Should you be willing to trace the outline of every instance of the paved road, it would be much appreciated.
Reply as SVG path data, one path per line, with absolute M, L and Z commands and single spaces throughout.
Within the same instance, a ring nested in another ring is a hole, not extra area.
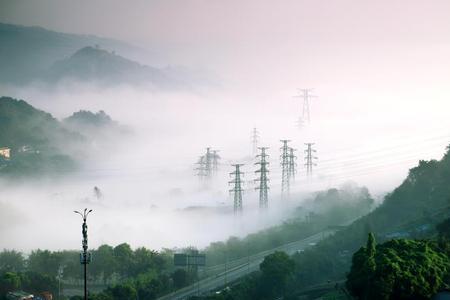
M 215 275 L 208 276 L 197 283 L 158 298 L 160 300 L 169 300 L 186 299 L 192 296 L 204 294 L 225 286 L 229 283 L 234 281 L 246 275 L 251 272 L 258 270 L 261 262 L 263 261 L 264 257 L 276 251 L 283 251 L 291 255 L 297 251 L 302 250 L 316 243 L 326 237 L 335 233 L 336 229 L 329 229 L 304 239 L 290 243 L 247 257 L 230 262 L 228 262 L 225 269 L 225 265 L 221 265 L 210 268 L 210 272 L 223 270 L 222 272 Z

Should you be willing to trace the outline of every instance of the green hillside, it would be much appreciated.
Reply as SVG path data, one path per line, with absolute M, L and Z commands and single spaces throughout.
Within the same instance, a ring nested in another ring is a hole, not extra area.
M 11 149 L 11 159 L 0 158 L 0 175 L 21 175 L 32 174 L 39 175 L 45 172 L 55 172 L 73 170 L 81 159 L 89 156 L 90 150 L 89 146 L 94 139 L 100 146 L 103 141 L 107 141 L 108 137 L 128 133 L 103 111 L 95 114 L 88 111 L 82 111 L 75 113 L 63 122 L 59 121 L 50 114 L 35 108 L 26 102 L 7 97 L 0 97 L 0 148 L 6 147 Z

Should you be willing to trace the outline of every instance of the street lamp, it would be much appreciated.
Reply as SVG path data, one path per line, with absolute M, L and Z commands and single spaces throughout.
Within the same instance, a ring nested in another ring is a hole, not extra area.
M 88 211 L 86 207 L 83 212 L 83 213 L 78 212 L 80 211 L 73 211 L 78 214 L 83 218 L 82 231 L 82 235 L 83 237 L 82 242 L 82 246 L 83 250 L 80 254 L 80 262 L 84 267 L 84 300 L 88 300 L 87 295 L 87 266 L 91 261 L 91 253 L 88 252 L 88 238 L 87 231 L 88 229 L 86 221 L 87 221 L 87 217 L 92 210 L 92 209 Z

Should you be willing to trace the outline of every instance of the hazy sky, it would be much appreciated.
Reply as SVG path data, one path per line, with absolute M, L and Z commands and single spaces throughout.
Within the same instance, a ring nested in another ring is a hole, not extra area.
M 71 1 L 38 0 L 34 1 L 16 0 L 0 0 L 0 22 L 28 25 L 37 25 L 58 31 L 99 35 L 121 39 L 151 48 L 172 49 L 176 46 L 201 60 L 203 56 L 215 55 L 205 50 L 211 49 L 219 54 L 227 53 L 227 58 L 253 53 L 257 56 L 267 54 L 284 56 L 281 60 L 292 59 L 301 54 L 310 55 L 318 50 L 323 55 L 341 54 L 347 52 L 357 52 L 360 48 L 391 52 L 403 47 L 433 48 L 444 44 L 448 45 L 450 33 L 450 2 L 445 0 L 403 0 L 399 1 L 331 0 L 326 1 L 308 0 L 255 0 L 241 1 L 235 0 L 219 1 L 215 0 L 157 1 L 146 1 L 142 0 L 126 1 L 115 0 Z
M 298 0 L 277 1 L 273 0 L 225 1 L 208 0 L 120 1 L 115 0 L 69 1 L 38 0 L 34 1 L 10 0 L 0 0 L 0 22 L 28 25 L 37 25 L 58 31 L 75 33 L 92 34 L 120 39 L 164 54 L 168 63 L 200 66 L 219 73 L 228 79 L 238 81 L 243 85 L 266 86 L 268 82 L 273 87 L 284 89 L 295 85 L 308 86 L 329 85 L 352 88 L 386 88 L 405 84 L 414 86 L 441 83 L 449 78 L 450 62 L 450 2 L 445 0 L 423 1 L 419 0 L 379 1 L 345 0 L 336 1 Z

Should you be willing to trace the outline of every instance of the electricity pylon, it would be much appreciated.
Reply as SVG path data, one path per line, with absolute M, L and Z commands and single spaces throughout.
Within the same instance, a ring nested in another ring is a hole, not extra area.
M 283 152 L 282 153 L 280 157 L 281 161 L 282 173 L 282 197 L 289 195 L 290 190 L 290 186 L 289 179 L 290 181 L 289 170 L 289 149 L 288 142 L 290 142 L 290 140 L 280 140 L 283 144 L 283 146 L 279 149 Z
M 305 158 L 306 162 L 305 164 L 308 178 L 311 178 L 313 173 L 313 166 L 316 166 L 317 164 L 313 162 L 318 158 L 313 154 L 317 152 L 317 151 L 311 147 L 315 144 L 313 143 L 306 143 L 304 144 L 308 147 L 307 148 L 305 151 Z
M 197 174 L 196 175 L 200 178 L 198 179 L 203 180 L 205 177 L 205 156 L 200 156 L 198 162 L 195 164 L 199 166 L 194 169 L 197 170 Z
M 194 169 L 198 171 L 197 175 L 201 180 L 206 179 L 210 179 L 213 172 L 213 165 L 214 159 L 218 159 L 217 157 L 215 158 L 213 152 L 212 152 L 210 147 L 209 147 L 205 149 L 207 150 L 206 151 L 205 155 L 201 156 L 200 157 L 197 163 L 198 167 Z
M 296 169 L 297 165 L 297 163 L 295 162 L 297 158 L 297 156 L 295 156 L 294 151 L 296 151 L 297 150 L 291 147 L 289 149 L 289 166 L 288 171 L 289 179 L 295 180 L 295 175 L 297 171 Z
M 310 122 L 310 103 L 309 101 L 313 98 L 318 97 L 311 94 L 312 89 L 298 89 L 299 93 L 299 95 L 293 97 L 302 98 L 303 100 L 303 107 L 301 120 L 305 121 L 306 119 L 306 122 L 309 126 Z
M 257 128 L 253 128 L 252 135 L 252 154 L 253 156 L 257 155 L 258 146 L 259 138 L 259 130 L 258 132 Z
M 254 189 L 259 190 L 259 205 L 260 209 L 268 209 L 268 188 L 269 190 L 268 183 L 269 179 L 266 177 L 269 172 L 268 167 L 269 163 L 266 159 L 270 156 L 266 153 L 267 147 L 260 147 L 261 153 L 256 157 L 261 159 L 260 161 L 255 163 L 255 165 L 259 165 L 261 168 L 254 172 L 257 174 L 259 173 L 259 177 L 255 181 L 259 182 L 259 186 Z
M 243 173 L 240 169 L 240 167 L 244 165 L 242 164 L 234 164 L 231 166 L 235 167 L 235 171 L 231 172 L 230 176 L 234 178 L 228 183 L 234 185 L 232 189 L 228 191 L 234 194 L 234 214 L 236 215 L 241 214 L 243 209 L 242 202 L 242 193 L 243 191 L 242 186 L 241 175 L 243 175 Z
M 212 172 L 213 174 L 217 174 L 218 170 L 219 161 L 221 158 L 218 154 L 219 150 L 212 150 Z
M 299 117 L 296 123 L 296 125 L 298 129 L 302 129 L 303 128 L 305 124 L 304 123 L 304 119 L 301 117 Z
M 212 157 L 211 148 L 209 147 L 206 148 L 205 161 L 205 174 L 206 178 L 210 179 L 212 172 Z

